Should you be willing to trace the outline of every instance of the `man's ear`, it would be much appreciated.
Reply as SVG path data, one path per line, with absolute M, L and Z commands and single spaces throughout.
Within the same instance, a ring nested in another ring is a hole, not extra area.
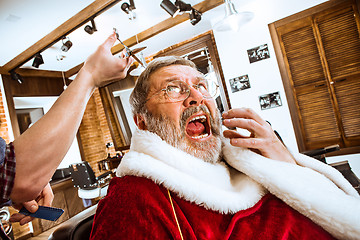
M 133 117 L 134 119 L 134 121 L 137 126 L 140 130 L 147 130 L 147 127 L 144 119 L 142 115 L 138 114 Z

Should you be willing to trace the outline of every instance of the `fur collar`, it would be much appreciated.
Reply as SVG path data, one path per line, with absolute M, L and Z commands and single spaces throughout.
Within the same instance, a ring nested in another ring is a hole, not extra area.
M 137 130 L 133 136 L 130 150 L 124 157 L 116 172 L 117 176 L 131 175 L 148 178 L 178 194 L 182 198 L 194 203 L 222 213 L 234 213 L 252 207 L 269 191 L 281 199 L 293 208 L 314 221 L 334 236 L 341 239 L 360 239 L 360 201 L 357 193 L 345 179 L 338 172 L 327 165 L 303 155 L 294 154 L 298 165 L 291 164 L 266 158 L 246 149 L 231 146 L 228 141 L 224 142 L 223 154 L 225 160 L 231 167 L 223 163 L 211 164 L 203 161 L 169 145 L 163 141 L 156 135 L 147 131 Z

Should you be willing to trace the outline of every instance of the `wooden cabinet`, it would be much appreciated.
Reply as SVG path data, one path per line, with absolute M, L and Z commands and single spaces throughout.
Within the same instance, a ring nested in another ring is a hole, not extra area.
M 359 53 L 360 49 L 360 22 L 357 4 L 356 0 L 333 0 L 278 21 L 270 25 L 274 44 L 288 100 L 300 151 L 304 151 L 329 146 L 337 143 L 343 149 L 357 148 L 354 152 L 359 152 L 360 140 L 360 112 L 357 108 L 360 104 L 360 57 Z

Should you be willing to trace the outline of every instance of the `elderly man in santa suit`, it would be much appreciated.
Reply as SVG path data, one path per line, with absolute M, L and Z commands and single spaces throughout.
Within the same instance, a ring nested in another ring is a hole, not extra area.
M 360 239 L 360 199 L 357 193 L 341 174 L 331 167 L 307 156 L 296 153 L 291 154 L 276 136 L 268 123 L 253 111 L 245 108 L 233 109 L 224 113 L 222 122 L 213 97 L 217 88 L 207 81 L 192 62 L 178 57 L 164 57 L 153 60 L 139 78 L 130 99 L 133 109 L 134 119 L 139 129 L 133 134 L 130 150 L 124 157 L 116 172 L 117 177 L 112 179 L 107 196 L 99 203 L 92 230 L 91 239 L 286 239 Z M 235 127 L 245 129 L 252 133 L 245 137 L 235 130 L 226 130 L 222 132 L 222 124 L 227 127 Z

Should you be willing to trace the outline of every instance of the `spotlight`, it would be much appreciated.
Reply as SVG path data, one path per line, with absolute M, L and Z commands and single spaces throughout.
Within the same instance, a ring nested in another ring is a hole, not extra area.
M 133 0 L 129 0 L 130 4 L 126 2 L 125 2 L 121 5 L 121 9 L 127 14 L 128 14 L 129 21 L 130 20 L 134 20 L 136 18 L 136 14 L 133 10 L 137 9 L 136 8 Z
M 71 41 L 67 37 L 63 37 L 62 41 L 63 45 L 61 46 L 61 50 L 65 52 L 67 52 L 72 46 L 73 45 Z M 67 39 L 67 40 L 65 43 L 64 40 L 65 40 Z
M 178 14 L 184 13 L 185 12 L 189 12 L 190 20 L 191 24 L 194 25 L 198 23 L 201 19 L 201 13 L 192 7 L 191 5 L 180 0 L 176 0 L 174 5 L 170 0 L 163 0 L 160 5 L 163 9 L 169 13 L 172 17 L 174 17 Z
M 178 15 L 180 11 L 180 9 L 176 6 L 169 0 L 163 0 L 160 5 L 163 9 L 173 17 L 176 17 L 177 13 Z
M 190 14 L 190 21 L 192 25 L 196 25 L 201 19 L 201 13 L 196 10 L 197 9 L 192 8 L 192 10 Z
M 20 84 L 24 83 L 23 82 L 23 80 L 20 74 L 16 73 L 15 70 L 11 70 L 10 73 L 11 78 L 16 81 Z
M 185 12 L 190 11 L 192 10 L 192 6 L 191 5 L 184 2 L 180 0 L 176 0 L 175 2 L 175 6 L 181 11 L 179 12 Z
M 96 31 L 97 31 L 96 26 L 94 20 L 95 19 L 91 19 L 91 27 L 90 25 L 86 25 L 84 29 L 85 31 L 86 32 L 91 35 L 92 34 Z
M 44 63 L 42 56 L 40 53 L 38 53 L 34 56 L 34 60 L 32 66 L 36 68 L 39 68 L 40 65 Z

